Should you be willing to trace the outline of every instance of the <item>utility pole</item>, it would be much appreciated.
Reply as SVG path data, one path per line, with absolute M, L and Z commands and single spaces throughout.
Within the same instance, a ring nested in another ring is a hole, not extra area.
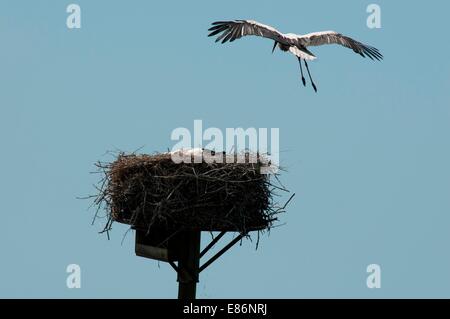
M 199 280 L 200 254 L 200 249 L 201 231 L 185 231 L 179 237 L 180 243 L 179 250 L 178 273 L 177 281 L 179 282 L 178 299 L 185 300 L 192 300 L 196 298 L 196 287 Z
M 166 262 L 177 272 L 177 280 L 179 284 L 178 295 L 178 299 L 183 300 L 192 300 L 196 299 L 196 287 L 199 280 L 199 274 L 244 237 L 247 233 L 240 233 L 219 251 L 200 266 L 200 260 L 227 232 L 222 230 L 201 252 L 201 230 L 193 230 L 171 231 L 161 228 L 154 228 L 149 233 L 147 230 L 135 228 L 136 232 L 135 252 L 137 256 L 153 259 Z

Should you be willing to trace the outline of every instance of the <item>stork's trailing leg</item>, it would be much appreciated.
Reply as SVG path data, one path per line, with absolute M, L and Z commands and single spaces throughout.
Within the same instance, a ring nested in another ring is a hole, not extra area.
M 311 82 L 314 90 L 316 91 L 314 92 L 317 92 L 317 88 L 311 76 L 309 68 L 307 63 L 305 59 L 304 61 L 309 77 Z
M 302 59 L 298 58 L 300 68 L 302 80 L 304 86 L 306 86 L 306 81 L 304 77 L 303 72 L 301 61 L 301 60 Z
M 274 44 L 272 50 L 272 54 L 273 54 L 276 47 L 278 43 L 277 41 L 274 41 Z

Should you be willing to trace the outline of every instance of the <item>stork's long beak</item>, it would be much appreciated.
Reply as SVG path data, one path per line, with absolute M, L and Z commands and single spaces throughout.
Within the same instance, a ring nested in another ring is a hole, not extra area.
M 278 43 L 279 42 L 275 41 L 272 49 L 272 55 L 274 51 Z

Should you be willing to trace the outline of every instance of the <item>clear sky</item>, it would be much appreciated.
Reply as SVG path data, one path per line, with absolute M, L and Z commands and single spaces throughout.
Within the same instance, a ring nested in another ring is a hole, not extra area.
M 287 170 L 281 181 L 297 195 L 280 221 L 286 224 L 263 236 L 258 251 L 254 242 L 246 241 L 201 274 L 198 295 L 205 298 L 250 297 L 285 298 L 320 297 L 450 297 L 450 78 L 448 23 L 450 4 L 445 1 L 210 1 L 73 1 L 81 6 L 82 29 L 69 30 L 66 26 L 68 0 L 0 1 L 0 200 L 0 297 L 108 297 L 168 298 L 177 296 L 176 276 L 170 266 L 134 256 L 133 236 L 124 225 L 114 225 L 111 240 L 100 234 L 104 219 L 91 226 L 94 210 L 88 210 L 89 203 L 75 198 L 93 193 L 98 176 L 90 174 L 97 160 L 111 160 L 104 152 L 116 149 L 132 151 L 144 145 L 143 152 L 165 151 L 173 146 L 169 133 L 178 126 L 192 128 L 194 119 L 202 119 L 206 127 L 280 128 L 281 163 Z M 210 21 L 247 18 L 258 20 L 285 32 L 302 33 L 333 29 L 379 48 L 385 56 L 383 63 L 374 63 L 338 46 L 312 48 L 319 58 L 310 65 L 320 93 L 301 86 L 296 58 L 278 51 L 271 55 L 272 41 L 254 37 L 221 46 L 206 36 Z M 82 289 L 66 288 L 66 265 L 79 264 L 82 271 Z M 368 29 L 366 8 L 371 2 L 381 5 L 382 29 Z M 381 265 L 381 289 L 366 288 L 366 267 L 370 264 Z

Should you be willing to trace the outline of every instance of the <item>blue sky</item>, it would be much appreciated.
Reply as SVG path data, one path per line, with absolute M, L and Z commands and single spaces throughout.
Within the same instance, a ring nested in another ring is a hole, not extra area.
M 111 241 L 96 232 L 102 229 L 103 219 L 91 226 L 93 211 L 87 209 L 90 204 L 75 197 L 93 193 L 98 176 L 90 174 L 97 160 L 111 160 L 104 152 L 115 149 L 132 151 L 142 146 L 145 152 L 164 151 L 171 147 L 170 132 L 177 127 L 192 128 L 194 119 L 202 119 L 205 127 L 280 128 L 281 164 L 287 168 L 281 179 L 297 195 L 280 221 L 286 224 L 263 236 L 258 251 L 250 240 L 237 247 L 201 275 L 198 294 L 202 298 L 255 297 L 280 298 L 343 297 L 377 298 L 384 297 L 450 297 L 450 214 L 450 65 L 447 58 L 450 46 L 445 33 L 450 6 L 447 2 L 367 1 L 194 1 L 73 1 L 81 6 L 82 29 L 69 31 L 66 26 L 68 1 L 5 1 L 0 1 L 0 144 L 2 152 L 0 170 L 1 217 L 0 230 L 0 297 L 175 298 L 177 289 L 175 273 L 169 266 L 133 256 L 133 236 L 124 225 L 114 225 Z M 297 61 L 283 52 L 270 53 L 272 42 L 259 38 L 247 38 L 222 46 L 205 36 L 212 20 L 250 18 L 272 25 L 285 32 L 304 33 L 333 29 L 379 48 L 386 57 L 382 64 L 358 57 L 349 50 L 333 46 L 312 49 L 319 59 L 309 65 L 319 88 L 319 94 L 301 86 Z M 382 270 L 382 289 L 371 290 L 366 287 L 366 265 L 378 263 Z M 78 263 L 82 270 L 82 289 L 66 288 L 66 265 Z M 382 6 L 382 29 L 368 29 L 366 8 L 372 2 Z

